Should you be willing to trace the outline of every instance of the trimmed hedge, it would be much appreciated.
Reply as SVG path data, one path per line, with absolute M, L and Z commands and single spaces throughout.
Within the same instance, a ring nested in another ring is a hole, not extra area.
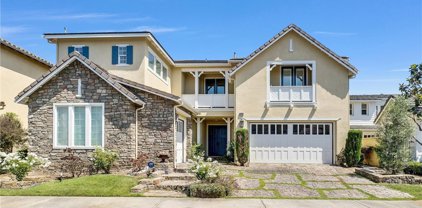
M 345 160 L 346 164 L 350 167 L 357 166 L 359 163 L 361 159 L 361 155 L 362 137 L 362 131 L 360 130 L 349 130 L 348 135 L 348 137 L 346 141 L 345 152 L 344 151 Z
M 236 130 L 235 147 L 235 148 L 237 159 L 241 166 L 243 166 L 248 162 L 249 156 L 249 147 L 248 134 L 248 130 L 243 128 Z
M 226 190 L 224 186 L 220 184 L 214 183 L 197 183 L 189 186 L 189 196 L 193 197 L 204 198 L 218 198 L 225 197 L 226 195 Z
M 404 170 L 405 173 L 408 174 L 418 175 L 422 176 L 422 163 L 420 162 L 413 161 L 408 163 L 406 168 Z

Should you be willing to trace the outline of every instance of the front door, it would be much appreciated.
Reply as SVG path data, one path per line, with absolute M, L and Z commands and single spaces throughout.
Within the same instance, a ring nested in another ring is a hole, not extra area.
M 224 125 L 211 125 L 209 126 L 208 127 L 208 155 L 211 156 L 223 156 L 226 154 L 227 142 L 227 127 Z
M 176 123 L 176 162 L 179 163 L 183 163 L 184 161 L 184 121 L 180 119 L 178 119 Z

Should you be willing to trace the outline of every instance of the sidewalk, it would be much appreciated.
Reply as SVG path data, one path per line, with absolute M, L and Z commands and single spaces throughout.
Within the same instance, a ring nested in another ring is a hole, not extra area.
M 377 208 L 397 208 L 401 207 L 412 208 L 418 208 L 422 207 L 422 201 L 389 201 L 349 200 L 294 200 L 256 199 L 207 199 L 185 198 L 157 198 L 135 197 L 6 197 L 0 196 L 0 208 L 47 208 L 51 207 L 58 208 L 72 208 L 95 207 L 113 208 L 117 207 L 122 208 L 148 208 L 152 207 L 157 208 L 181 208 L 192 207 L 211 208 L 215 207 L 222 208 L 284 208 L 308 207 L 317 208 L 366 208 L 370 207 Z

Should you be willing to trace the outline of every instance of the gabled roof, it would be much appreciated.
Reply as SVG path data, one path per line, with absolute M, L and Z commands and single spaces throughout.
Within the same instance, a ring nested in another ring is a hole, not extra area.
M 177 96 L 160 90 L 144 85 L 130 80 L 124 79 L 124 78 L 113 75 L 111 75 L 112 78 L 121 84 L 127 86 L 135 88 L 149 93 L 154 94 L 161 97 L 172 100 L 176 102 L 180 102 L 180 97 Z
M 377 124 L 380 120 L 381 118 L 388 106 L 394 98 L 394 96 L 390 95 L 392 96 L 389 96 L 384 105 L 381 109 L 380 111 L 374 120 L 374 123 Z
M 351 64 L 346 60 L 332 51 L 314 38 L 300 28 L 294 24 L 291 24 L 278 33 L 265 43 L 249 55 L 241 62 L 234 67 L 230 71 L 230 76 L 234 75 L 237 71 L 252 60 L 262 52 L 271 46 L 272 44 L 276 42 L 290 31 L 295 31 L 300 35 L 318 48 L 346 68 L 354 75 L 358 73 L 358 69 L 357 69 Z
M 370 95 L 350 95 L 350 100 L 382 100 L 390 98 L 390 97 L 395 96 L 392 94 L 374 94 Z
M 70 54 L 68 58 L 64 60 L 60 63 L 51 68 L 47 74 L 45 74 L 36 80 L 30 85 L 27 87 L 15 97 L 15 102 L 20 103 L 24 103 L 25 99 L 55 76 L 61 71 L 67 67 L 67 66 L 75 61 L 79 61 L 83 64 L 89 69 L 105 81 L 135 104 L 142 105 L 146 103 L 140 99 L 135 95 L 115 80 L 113 78 L 107 71 L 85 57 L 75 51 Z
M 42 58 L 14 44 L 2 38 L 0 38 L 0 44 L 13 50 L 19 53 L 36 61 L 49 67 L 52 67 L 53 65 L 53 64 Z

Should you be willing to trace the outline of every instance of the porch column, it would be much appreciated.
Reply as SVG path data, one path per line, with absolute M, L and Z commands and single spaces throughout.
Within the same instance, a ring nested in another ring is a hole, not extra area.
M 234 119 L 229 117 L 228 118 L 224 118 L 222 119 L 226 122 L 227 126 L 227 147 L 229 147 L 231 138 L 231 132 L 230 134 L 231 127 L 231 123 Z
M 229 106 L 229 97 L 228 86 L 229 76 L 229 72 L 227 71 L 220 71 L 220 73 L 224 76 L 225 80 L 225 108 L 228 108 Z
M 193 120 L 195 120 L 197 125 L 196 124 L 197 130 L 197 144 L 200 145 L 201 145 L 201 123 L 206 119 L 204 118 L 198 118 L 198 117 Z
M 189 72 L 194 76 L 195 80 L 195 98 L 194 107 L 197 108 L 198 108 L 198 102 L 199 86 L 199 78 L 202 74 L 204 72 L 197 71 L 193 71 L 195 72 Z

